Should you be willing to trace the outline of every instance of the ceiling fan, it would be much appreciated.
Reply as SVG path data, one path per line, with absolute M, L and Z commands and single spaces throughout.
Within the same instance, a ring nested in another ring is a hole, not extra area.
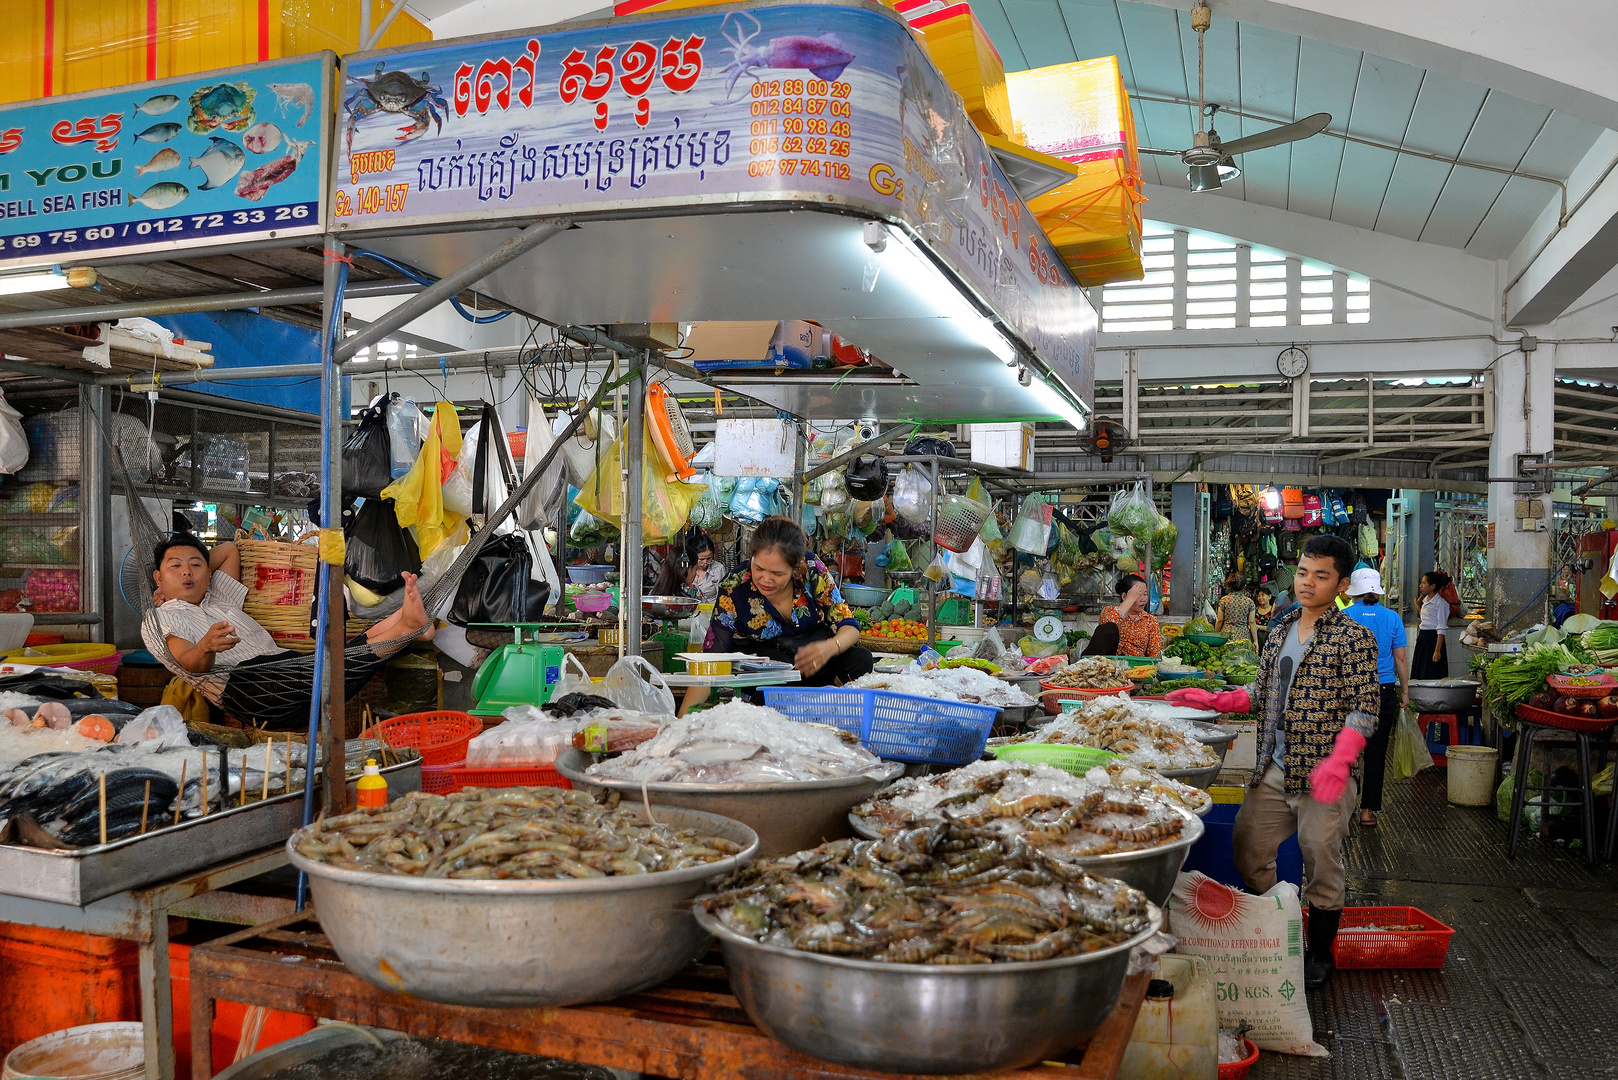
M 1191 22 L 1198 41 L 1198 126 L 1191 148 L 1176 151 L 1139 147 L 1141 153 L 1177 157 L 1187 166 L 1191 191 L 1198 192 L 1220 189 L 1224 182 L 1240 177 L 1240 170 L 1231 159 L 1243 153 L 1308 138 L 1324 130 L 1333 119 L 1329 113 L 1316 113 L 1293 122 L 1228 142 L 1223 142 L 1211 124 L 1204 130 L 1204 120 L 1212 121 L 1220 106 L 1204 104 L 1204 36 L 1211 23 L 1211 10 L 1204 0 L 1198 0 L 1191 13 Z

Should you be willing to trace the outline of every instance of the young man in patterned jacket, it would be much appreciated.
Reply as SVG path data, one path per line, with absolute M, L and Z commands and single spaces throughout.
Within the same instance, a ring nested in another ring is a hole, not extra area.
M 1307 988 L 1323 986 L 1333 973 L 1332 948 L 1346 897 L 1342 847 L 1357 803 L 1357 786 L 1353 773 L 1360 754 L 1377 727 L 1380 694 L 1375 636 L 1337 608 L 1336 599 L 1346 588 L 1357 559 L 1354 549 L 1339 537 L 1323 534 L 1312 537 L 1303 547 L 1293 586 L 1299 607 L 1286 613 L 1272 628 L 1260 659 L 1258 677 L 1246 688 L 1218 693 L 1187 689 L 1170 694 L 1171 702 L 1227 712 L 1257 712 L 1259 757 L 1234 829 L 1235 863 L 1251 892 L 1264 893 L 1277 882 L 1276 857 L 1279 844 L 1296 830 L 1304 862 L 1303 898 L 1310 904 L 1305 980 Z

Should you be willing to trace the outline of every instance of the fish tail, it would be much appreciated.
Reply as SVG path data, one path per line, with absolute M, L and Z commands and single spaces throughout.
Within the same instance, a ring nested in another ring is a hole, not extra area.
M 133 194 L 130 194 L 127 196 L 128 200 L 128 206 L 133 206 L 137 200 Z

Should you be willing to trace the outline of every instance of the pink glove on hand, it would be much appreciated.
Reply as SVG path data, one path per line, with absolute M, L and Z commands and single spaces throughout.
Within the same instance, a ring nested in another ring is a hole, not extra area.
M 1197 688 L 1187 688 L 1169 692 L 1166 699 L 1172 704 L 1186 707 L 1230 713 L 1241 713 L 1250 711 L 1250 701 L 1246 689 L 1234 689 L 1216 693 Z
M 1351 769 L 1367 742 L 1365 736 L 1351 726 L 1344 726 L 1336 738 L 1333 751 L 1311 772 L 1309 780 L 1313 797 L 1320 803 L 1333 804 L 1341 798 L 1347 786 Z

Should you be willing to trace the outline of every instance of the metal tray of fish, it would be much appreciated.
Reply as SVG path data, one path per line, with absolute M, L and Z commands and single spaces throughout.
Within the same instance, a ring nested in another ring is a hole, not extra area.
M 147 886 L 282 843 L 301 826 L 303 797 L 301 789 L 271 798 L 100 845 L 69 850 L 49 850 L 0 844 L 0 894 L 82 907 L 116 893 Z M 417 759 L 382 768 L 392 798 L 421 789 L 421 763 Z

